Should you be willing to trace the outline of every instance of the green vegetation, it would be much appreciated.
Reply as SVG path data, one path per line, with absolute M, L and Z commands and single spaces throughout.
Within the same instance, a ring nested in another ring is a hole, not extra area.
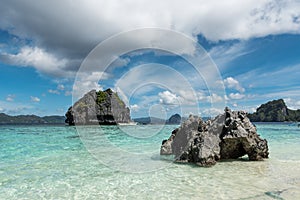
M 114 93 L 115 96 L 120 106 L 124 107 L 126 105 L 124 103 L 120 98 L 117 93 Z
M 24 115 L 12 116 L 2 113 L 0 113 L 0 124 L 64 124 L 65 122 L 65 117 L 63 116 L 49 116 L 41 117 L 34 115 Z
M 294 121 L 300 121 L 300 110 L 292 110 L 288 109 L 283 99 L 278 99 L 280 100 L 274 100 L 261 105 L 253 114 L 248 114 L 248 118 L 249 117 L 251 121 L 258 122 L 275 122 Z
M 107 99 L 107 95 L 109 95 L 104 91 L 98 91 L 97 93 L 96 91 L 97 97 L 96 102 L 98 105 L 102 103 Z

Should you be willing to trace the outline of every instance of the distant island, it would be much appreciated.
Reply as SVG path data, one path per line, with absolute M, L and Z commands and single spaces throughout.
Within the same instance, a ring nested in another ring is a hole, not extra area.
M 13 125 L 22 124 L 26 125 L 45 124 L 65 124 L 65 119 L 67 119 L 63 116 L 56 116 L 58 115 L 50 116 L 46 116 L 42 117 L 34 115 L 20 115 L 14 116 L 8 115 L 4 113 L 0 113 L 0 125 Z
M 64 124 L 73 125 L 77 124 L 81 125 L 96 124 L 115 125 L 119 123 L 130 123 L 135 122 L 142 125 L 155 124 L 180 124 L 187 119 L 177 114 L 172 115 L 168 120 L 154 117 L 144 117 L 131 119 L 130 114 L 130 110 L 120 98 L 117 93 L 113 92 L 110 88 L 104 91 L 100 91 L 92 90 L 86 94 L 69 108 L 64 117 L 56 115 L 40 117 L 36 115 L 22 115 L 12 116 L 4 113 L 0 113 L 0 125 L 4 125 L 9 124 L 13 125 L 22 124 L 26 125 L 49 124 Z M 247 116 L 251 122 L 293 122 L 300 121 L 300 109 L 296 110 L 289 109 L 282 98 L 277 100 L 270 101 L 258 107 L 254 113 L 248 113 Z M 203 116 L 202 120 L 208 120 L 209 118 Z
M 183 119 L 179 114 L 175 114 L 173 115 L 167 120 L 159 118 L 153 117 L 147 117 L 137 118 L 133 119 L 133 121 L 138 123 L 139 124 L 147 125 L 150 124 L 182 124 L 180 123 L 184 120 Z
M 294 110 L 288 109 L 283 99 L 279 99 L 277 100 L 273 100 L 261 105 L 261 106 L 257 108 L 256 112 L 252 113 L 253 114 L 248 114 L 250 121 L 255 122 L 275 122 L 296 121 L 300 121 L 300 109 L 296 110 Z

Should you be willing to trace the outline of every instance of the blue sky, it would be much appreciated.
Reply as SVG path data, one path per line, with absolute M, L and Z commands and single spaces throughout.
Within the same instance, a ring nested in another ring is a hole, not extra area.
M 80 94 L 92 89 L 104 89 L 111 87 L 119 94 L 131 109 L 133 117 L 148 116 L 167 117 L 175 113 L 186 115 L 190 114 L 211 115 L 222 111 L 212 106 L 212 102 L 225 104 L 236 110 L 240 109 L 252 112 L 261 104 L 274 99 L 284 98 L 289 108 L 300 110 L 300 4 L 296 1 L 277 1 L 263 0 L 259 2 L 250 0 L 244 1 L 227 1 L 222 3 L 218 1 L 203 2 L 193 1 L 183 5 L 183 1 L 165 1 L 160 3 L 155 1 L 89 1 L 47 1 L 39 2 L 33 1 L 21 2 L 13 1 L 1 1 L 0 18 L 0 112 L 11 114 L 63 115 L 72 103 L 72 95 L 79 95 L 73 89 L 74 80 L 83 61 L 98 44 L 121 32 L 150 27 L 172 30 L 186 35 L 203 47 L 216 65 L 221 77 L 225 95 L 219 95 L 205 86 L 205 78 L 198 77 L 192 67 L 180 56 L 152 49 L 135 51 L 116 56 L 114 61 L 105 71 L 97 70 L 83 74 L 84 80 L 80 87 Z M 147 37 L 132 35 L 123 45 L 129 46 Z M 185 90 L 171 90 L 170 87 L 179 88 L 185 84 L 193 89 L 193 94 Z M 187 50 L 191 51 L 194 47 L 187 43 Z M 132 93 L 125 93 L 128 87 Z M 103 54 L 109 54 L 109 49 Z

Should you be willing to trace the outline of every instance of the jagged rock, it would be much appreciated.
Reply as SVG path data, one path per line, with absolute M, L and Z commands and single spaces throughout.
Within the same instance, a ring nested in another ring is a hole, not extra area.
M 225 113 L 216 117 L 212 120 L 204 121 L 200 118 L 195 116 L 191 116 L 178 128 L 174 130 L 168 140 L 163 141 L 160 154 L 167 155 L 174 154 L 176 162 L 190 162 L 195 163 L 200 166 L 211 166 L 221 159 L 235 159 L 243 156 L 247 154 L 250 160 L 261 160 L 264 158 L 268 158 L 268 150 L 267 141 L 260 138 L 256 131 L 255 127 L 247 117 L 246 113 L 242 111 L 232 111 L 225 107 Z
M 65 116 L 67 118 L 65 122 L 71 125 L 104 124 L 109 125 L 114 125 L 118 123 L 127 123 L 131 122 L 130 113 L 129 109 L 116 93 L 114 93 L 110 88 L 104 91 L 100 91 L 92 90 L 86 94 L 80 99 L 71 107 L 68 110 Z

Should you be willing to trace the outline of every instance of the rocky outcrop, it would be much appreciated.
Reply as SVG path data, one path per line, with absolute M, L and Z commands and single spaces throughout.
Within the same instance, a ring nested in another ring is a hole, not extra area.
M 287 107 L 283 99 L 279 99 L 277 100 L 273 100 L 261 105 L 261 106 L 257 108 L 256 112 L 252 114 L 248 114 L 250 121 L 257 122 L 274 122 L 295 121 L 300 121 L 300 110 L 292 110 Z
M 71 125 L 80 125 L 97 124 L 114 125 L 118 123 L 127 123 L 131 122 L 130 115 L 130 111 L 128 107 L 126 107 L 125 103 L 121 100 L 117 94 L 110 89 L 103 91 L 99 91 L 93 90 L 87 93 L 72 106 L 70 107 L 65 115 L 67 117 L 65 122 Z
M 166 122 L 168 124 L 180 124 L 181 122 L 181 116 L 179 114 L 175 114 L 171 116 Z
M 200 118 L 195 116 L 191 116 L 178 128 L 174 130 L 168 140 L 163 140 L 161 148 L 161 155 L 175 155 L 175 162 L 188 162 L 195 163 L 200 166 L 213 166 L 218 160 L 225 159 L 235 159 L 248 154 L 249 160 L 261 160 L 264 158 L 268 158 L 268 147 L 266 139 L 261 139 L 257 133 L 255 127 L 247 117 L 246 113 L 242 111 L 232 111 L 225 107 L 225 113 L 217 116 L 212 120 L 204 121 Z

